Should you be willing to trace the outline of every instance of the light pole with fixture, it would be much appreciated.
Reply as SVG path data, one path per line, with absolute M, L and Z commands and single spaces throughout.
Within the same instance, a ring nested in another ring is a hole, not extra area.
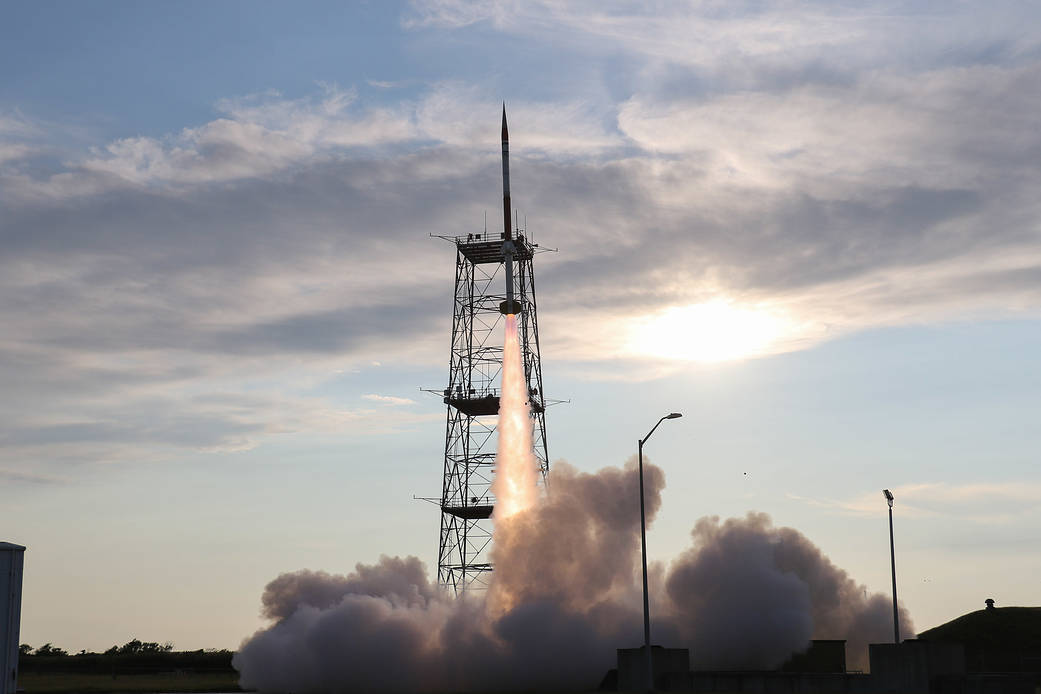
M 888 504 L 890 544 L 891 552 L 892 589 L 893 613 L 894 643 L 900 644 L 898 613 L 897 600 L 897 588 L 895 568 L 895 550 L 893 528 L 893 514 L 894 496 L 888 489 L 884 489 L 883 492 Z
M 641 519 L 641 539 L 643 586 L 643 600 L 645 663 L 648 693 L 653 691 L 653 680 L 650 631 L 646 534 L 645 502 L 644 497 L 643 460 L 642 450 L 644 445 L 661 423 L 667 419 L 673 419 L 681 417 L 681 413 L 673 412 L 659 419 L 658 421 L 646 436 L 638 441 L 640 507 Z

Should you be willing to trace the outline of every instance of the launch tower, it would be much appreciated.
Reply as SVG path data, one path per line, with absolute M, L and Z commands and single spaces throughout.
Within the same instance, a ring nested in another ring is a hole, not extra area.
M 526 238 L 524 230 L 512 225 L 509 188 L 508 135 L 504 108 L 502 125 L 504 196 L 504 230 L 500 233 L 469 234 L 451 239 L 456 248 L 455 288 L 448 387 L 442 392 L 447 409 L 437 581 L 458 594 L 472 588 L 486 587 L 492 567 L 487 556 L 492 537 L 491 518 L 495 503 L 490 490 L 494 469 L 500 380 L 502 368 L 504 317 L 508 314 L 517 314 L 519 339 L 533 423 L 533 443 L 543 482 L 549 466 L 545 422 L 545 407 L 539 345 L 533 265 L 533 258 L 539 249 Z

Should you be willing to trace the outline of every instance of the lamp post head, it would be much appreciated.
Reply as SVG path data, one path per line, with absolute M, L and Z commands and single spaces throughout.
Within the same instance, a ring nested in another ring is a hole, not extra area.
M 667 415 L 665 419 L 673 419 L 677 418 L 682 417 L 682 413 L 674 412 Z
M 887 501 L 889 507 L 892 508 L 894 504 L 894 497 L 892 493 L 887 489 L 883 489 L 883 493 Z

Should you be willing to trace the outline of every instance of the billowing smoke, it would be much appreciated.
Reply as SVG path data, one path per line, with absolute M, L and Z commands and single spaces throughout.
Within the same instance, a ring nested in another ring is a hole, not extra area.
M 376 565 L 360 565 L 347 577 L 307 571 L 282 575 L 269 584 L 263 596 L 263 614 L 274 622 L 245 641 L 235 659 L 242 686 L 265 692 L 443 691 L 592 688 L 614 663 L 615 648 L 640 646 L 642 634 L 639 564 L 639 516 L 635 465 L 586 474 L 557 462 L 549 479 L 550 490 L 536 505 L 496 524 L 493 583 L 489 591 L 457 601 L 432 586 L 419 560 L 382 557 Z M 883 595 L 870 596 L 797 530 L 773 527 L 765 514 L 750 514 L 742 519 L 703 518 L 693 527 L 693 546 L 664 569 L 652 603 L 654 642 L 690 648 L 696 667 L 766 668 L 778 665 L 814 638 L 848 638 L 851 668 L 864 665 L 866 643 L 891 639 L 891 602 Z M 664 476 L 660 468 L 645 463 L 649 519 L 660 507 Z M 904 613 L 901 632 L 914 633 Z
M 265 589 L 262 613 L 275 622 L 246 641 L 233 661 L 244 687 L 266 692 L 440 691 L 486 689 L 538 689 L 594 686 L 614 661 L 615 647 L 639 643 L 642 632 L 641 608 L 634 578 L 638 553 L 638 506 L 634 504 L 635 468 L 605 470 L 597 474 L 579 473 L 563 462 L 556 465 L 549 484 L 554 492 L 537 505 L 497 522 L 494 583 L 487 594 L 457 600 L 434 589 L 417 559 L 382 558 L 375 566 L 360 565 L 347 577 L 307 571 L 279 576 Z M 660 470 L 649 466 L 647 482 L 651 515 L 659 507 L 663 476 Z
M 584 689 L 594 687 L 615 661 L 615 648 L 642 644 L 638 477 L 635 462 L 589 475 L 557 462 L 548 482 L 551 493 L 537 496 L 537 464 L 532 451 L 532 428 L 514 315 L 507 318 L 494 492 L 496 496 L 492 583 L 486 593 L 455 600 L 431 584 L 419 559 L 381 557 L 378 565 L 359 565 L 348 577 L 308 571 L 282 575 L 268 585 L 263 596 L 263 615 L 274 622 L 245 641 L 232 663 L 241 673 L 240 685 L 263 692 L 424 692 L 428 691 Z M 871 597 L 796 530 L 772 527 L 767 515 L 751 513 L 744 519 L 703 518 L 694 526 L 692 547 L 667 567 L 654 567 L 653 631 L 655 643 L 690 648 L 696 666 L 724 668 L 772 668 L 808 646 L 811 638 L 849 639 L 851 665 L 863 665 L 866 642 L 885 640 L 890 632 L 888 600 L 880 595 Z M 660 508 L 664 477 L 659 467 L 644 465 L 648 522 Z M 913 633 L 905 614 L 903 633 Z
M 847 639 L 848 666 L 857 669 L 867 669 L 867 643 L 892 640 L 892 604 L 890 598 L 881 594 L 870 595 L 845 572 L 833 564 L 811 541 L 793 528 L 773 528 L 767 514 L 750 512 L 745 518 L 719 521 L 718 517 L 701 518 L 692 530 L 693 546 L 670 565 L 665 584 L 666 599 L 683 642 L 691 647 L 693 663 L 702 668 L 773 668 L 783 663 L 791 654 L 804 649 L 810 639 Z M 901 609 L 901 633 L 915 633 L 907 612 Z

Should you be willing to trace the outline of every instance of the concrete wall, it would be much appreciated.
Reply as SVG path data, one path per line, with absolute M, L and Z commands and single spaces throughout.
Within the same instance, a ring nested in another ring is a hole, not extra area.
M 686 691 L 701 694 L 875 694 L 870 676 L 861 674 L 829 673 L 805 673 L 761 671 L 696 671 L 689 674 L 685 685 L 675 682 L 670 682 L 673 686 L 666 691 Z
M 674 649 L 651 645 L 652 665 L 656 690 L 667 691 L 672 678 L 689 675 L 690 670 L 689 649 Z M 617 649 L 618 692 L 646 692 L 646 663 L 645 648 Z
M 964 649 L 961 644 L 918 641 L 911 639 L 899 644 L 873 644 L 869 646 L 871 674 L 847 673 L 760 671 L 689 671 L 689 652 L 685 649 L 667 649 L 653 646 L 655 690 L 661 692 L 691 692 L 695 694 L 1041 694 L 1041 673 L 966 673 Z M 644 649 L 618 649 L 618 692 L 646 692 Z M 834 667 L 836 650 L 822 661 Z
M 1036 694 L 1041 691 L 1041 673 L 974 673 L 966 676 L 939 676 L 932 684 L 932 694 Z
M 807 673 L 846 673 L 846 640 L 813 640 L 807 649 L 800 653 L 795 654 L 779 668 L 784 672 Z
M 888 693 L 909 694 L 929 694 L 931 686 L 941 677 L 964 676 L 966 672 L 964 648 L 961 644 L 920 641 L 910 639 L 898 644 L 869 644 L 871 674 L 874 681 L 874 691 L 884 694 Z
M 0 541 L 0 694 L 14 694 L 17 688 L 18 651 L 19 643 L 22 577 L 25 547 Z

